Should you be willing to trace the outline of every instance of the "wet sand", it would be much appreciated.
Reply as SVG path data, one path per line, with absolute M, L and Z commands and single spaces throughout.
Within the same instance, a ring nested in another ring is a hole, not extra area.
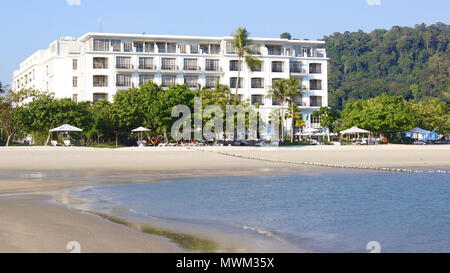
M 81 252 L 97 253 L 129 252 L 180 252 L 179 248 L 160 237 L 144 234 L 122 225 L 112 223 L 95 216 L 73 211 L 65 207 L 44 202 L 45 196 L 35 195 L 0 199 L 0 212 L 2 223 L 0 227 L 0 252 L 29 253 L 68 253 L 67 244 L 72 241 L 80 242 Z

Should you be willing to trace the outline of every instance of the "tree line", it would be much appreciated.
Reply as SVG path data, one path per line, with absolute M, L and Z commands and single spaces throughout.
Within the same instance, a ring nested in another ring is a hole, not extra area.
M 361 30 L 354 32 L 334 33 L 323 38 L 330 62 L 329 71 L 329 103 L 330 107 L 339 111 L 343 110 L 348 102 L 352 103 L 357 100 L 373 98 L 385 94 L 392 96 L 400 96 L 408 101 L 413 100 L 418 101 L 430 98 L 439 98 L 448 104 L 450 100 L 450 48 L 449 44 L 450 38 L 450 26 L 443 23 L 437 23 L 428 26 L 424 24 L 416 25 L 412 27 L 404 27 L 394 26 L 390 30 L 378 29 L 366 34 Z
M 420 100 L 412 100 L 408 101 L 400 96 L 389 96 L 385 93 L 380 96 L 364 100 L 359 100 L 347 103 L 345 107 L 341 112 L 325 107 L 313 112 L 313 116 L 320 116 L 322 126 L 325 126 L 336 132 L 355 126 L 368 130 L 377 134 L 392 137 L 398 132 L 404 132 L 416 127 L 432 131 L 436 131 L 440 134 L 449 136 L 450 132 L 450 117 L 449 106 L 443 101 L 438 98 L 431 98 Z
M 106 142 L 126 143 L 132 129 L 143 126 L 151 130 L 150 136 L 163 136 L 167 139 L 171 138 L 170 132 L 172 124 L 177 120 L 171 117 L 172 109 L 178 105 L 186 105 L 193 111 L 195 97 L 201 97 L 205 105 L 210 104 L 218 105 L 225 111 L 226 105 L 239 105 L 248 106 L 246 102 L 240 102 L 237 96 L 233 95 L 228 87 L 219 84 L 213 89 L 191 90 L 185 85 L 173 85 L 165 89 L 150 82 L 139 87 L 126 90 L 121 90 L 117 92 L 112 103 L 106 100 L 100 100 L 94 103 L 90 102 L 76 102 L 68 98 L 57 99 L 51 94 L 28 90 L 22 90 L 18 92 L 9 92 L 5 95 L 0 103 L 0 127 L 7 136 L 7 145 L 13 136 L 22 137 L 26 134 L 31 134 L 37 144 L 43 145 L 48 142 L 49 130 L 64 124 L 69 124 L 83 129 L 81 135 L 85 145 L 91 145 Z

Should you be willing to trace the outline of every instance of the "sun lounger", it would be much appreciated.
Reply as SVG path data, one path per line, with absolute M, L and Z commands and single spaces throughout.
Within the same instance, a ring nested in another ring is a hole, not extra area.
M 64 145 L 67 146 L 71 146 L 71 144 L 70 140 L 64 140 Z
M 53 140 L 51 141 L 51 145 L 56 147 L 58 144 L 58 142 Z

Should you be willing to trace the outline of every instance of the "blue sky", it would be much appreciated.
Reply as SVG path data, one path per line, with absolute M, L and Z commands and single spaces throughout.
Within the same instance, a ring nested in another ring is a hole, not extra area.
M 79 37 L 86 33 L 99 31 L 98 17 L 103 17 L 103 32 L 136 33 L 181 35 L 226 36 L 239 26 L 247 27 L 252 36 L 267 37 L 279 37 L 280 33 L 288 31 L 296 38 L 316 39 L 335 32 L 363 30 L 367 32 L 379 28 L 389 28 L 394 25 L 409 26 L 424 22 L 428 25 L 439 21 L 448 24 L 450 23 L 450 0 L 444 0 L 340 0 L 287 0 L 281 1 L 255 0 L 189 0 L 156 1 L 152 0 L 20 0 L 2 1 L 0 12 L 0 33 L 3 40 L 0 44 L 1 59 L 0 74 L 0 81 L 6 84 L 10 83 L 13 71 L 18 68 L 19 63 L 38 49 L 47 48 L 51 42 L 64 36 L 72 36 Z

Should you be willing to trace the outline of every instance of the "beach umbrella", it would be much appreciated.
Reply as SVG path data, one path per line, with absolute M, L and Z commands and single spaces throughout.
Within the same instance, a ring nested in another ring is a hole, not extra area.
M 340 132 L 342 134 L 354 134 L 365 133 L 369 133 L 371 132 L 357 127 L 356 126 L 351 128 Z
M 49 134 L 47 141 L 48 142 L 51 136 L 52 131 L 53 132 L 56 132 L 67 133 L 68 136 L 69 134 L 69 132 L 82 132 L 83 130 L 79 128 L 68 124 L 65 124 L 60 126 L 49 130 L 50 133 Z M 71 144 L 69 140 L 67 145 Z
M 359 139 L 359 135 L 362 134 L 366 134 L 364 133 L 370 134 L 370 131 L 365 130 L 355 126 L 351 128 L 340 132 L 340 134 L 345 135 L 357 135 L 358 140 Z
M 83 130 L 74 126 L 72 126 L 68 124 L 64 124 L 64 125 L 54 128 L 48 131 L 51 132 L 82 132 Z
M 135 132 L 139 133 L 139 138 L 142 143 L 142 136 L 143 132 L 147 132 L 151 130 L 147 128 L 140 126 L 142 127 L 135 128 L 137 129 L 132 130 L 133 134 Z

